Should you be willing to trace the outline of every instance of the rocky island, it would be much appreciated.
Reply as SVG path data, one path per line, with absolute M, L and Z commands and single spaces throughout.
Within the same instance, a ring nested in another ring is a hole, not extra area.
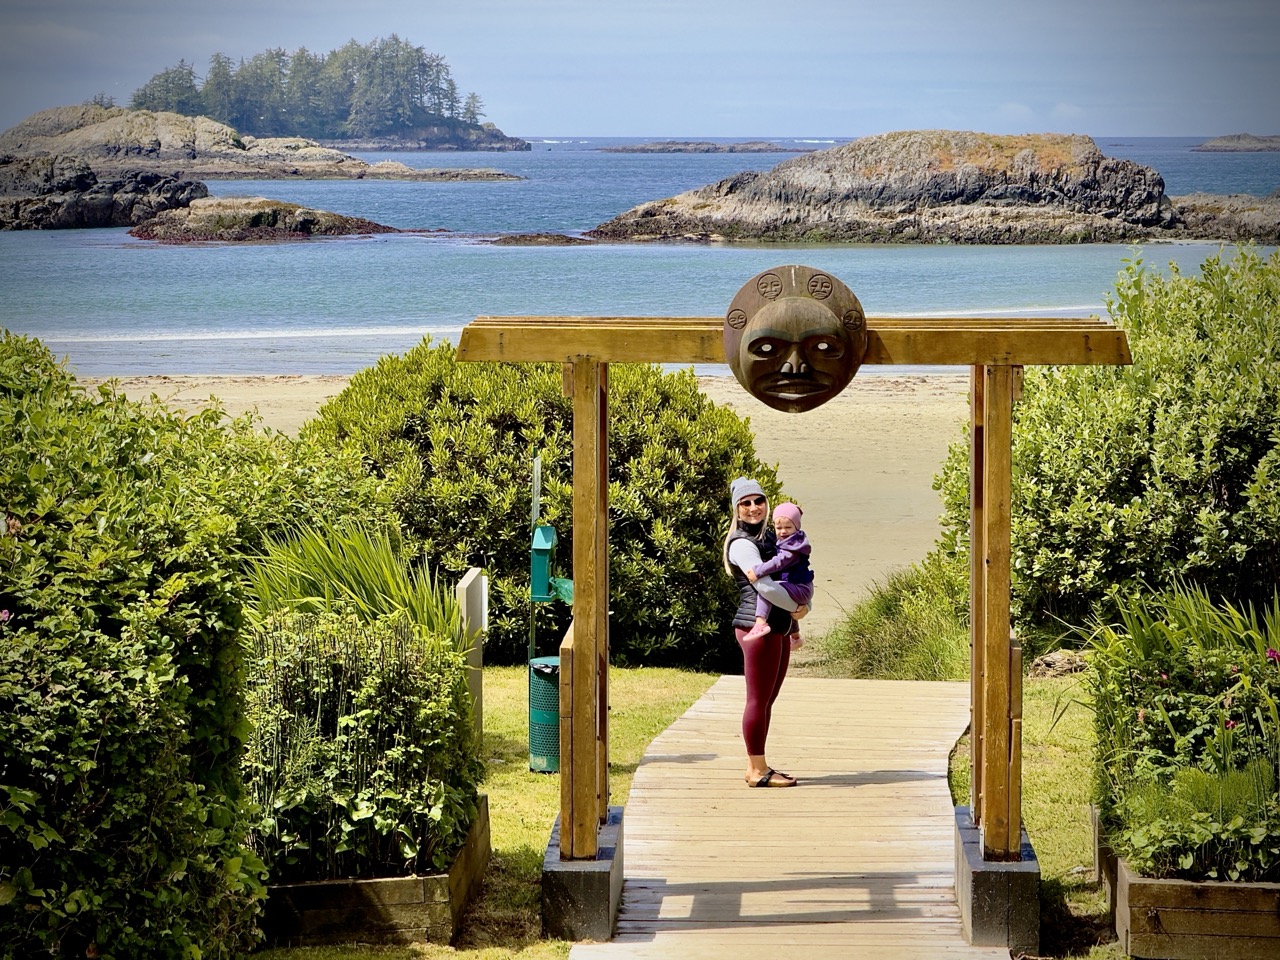
M 1274 136 L 1261 136 L 1245 133 L 1241 133 L 1213 138 L 1192 148 L 1192 152 L 1261 152 L 1280 151 L 1280 135 Z
M 204 117 L 190 117 L 173 113 L 85 105 L 40 111 L 0 134 L 0 157 L 30 158 L 60 156 L 78 159 L 88 164 L 98 176 L 145 172 L 182 179 L 371 179 L 430 181 L 476 181 L 521 180 L 518 176 L 491 169 L 416 169 L 391 160 L 373 164 L 301 137 L 259 138 L 239 135 L 235 129 Z
M 260 197 L 240 197 L 218 198 L 206 197 L 194 200 L 187 206 L 163 211 L 130 230 L 130 235 L 143 239 L 171 243 L 250 241 L 271 241 L 366 234 L 399 233 L 398 229 L 361 218 L 350 217 Z
M 641 144 L 606 147 L 599 148 L 601 152 L 614 153 L 661 154 L 674 153 L 799 153 L 812 152 L 815 147 L 786 147 L 770 141 L 750 141 L 728 144 L 703 141 L 682 141 L 668 140 Z
M 1089 136 L 1048 134 L 1011 136 L 932 130 L 881 134 L 783 161 L 768 172 L 746 172 L 673 197 L 644 203 L 587 232 L 587 236 L 605 240 L 637 240 L 970 243 L 993 244 L 1127 242 L 1156 238 L 1253 240 L 1275 244 L 1280 237 L 1280 199 L 1249 197 L 1218 198 L 1199 196 L 1178 201 L 1165 195 L 1163 178 L 1154 170 L 1131 161 L 1105 157 Z

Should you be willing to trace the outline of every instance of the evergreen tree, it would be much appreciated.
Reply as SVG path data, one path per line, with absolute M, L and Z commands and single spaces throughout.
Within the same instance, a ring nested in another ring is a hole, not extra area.
M 205 113 L 212 119 L 234 126 L 239 113 L 238 104 L 239 97 L 233 74 L 233 64 L 230 58 L 220 53 L 216 53 L 211 57 L 208 71 L 201 89 Z
M 467 96 L 462 109 L 461 119 L 468 123 L 477 124 L 480 122 L 480 117 L 484 116 L 484 104 L 480 97 L 474 92 L 470 92 Z
M 178 65 L 166 69 L 153 77 L 133 94 L 130 105 L 133 109 L 157 111 L 168 111 L 193 116 L 201 115 L 205 110 L 201 90 L 197 87 L 194 66 L 181 59 Z

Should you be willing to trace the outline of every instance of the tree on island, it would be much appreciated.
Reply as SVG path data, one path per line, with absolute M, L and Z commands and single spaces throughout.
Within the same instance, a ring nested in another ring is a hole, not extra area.
M 318 139 L 342 139 L 356 137 L 412 137 L 416 131 L 431 125 L 457 123 L 478 125 L 484 103 L 474 91 L 462 98 L 445 59 L 392 34 L 363 45 L 354 40 L 326 54 L 315 54 L 302 47 L 292 53 L 273 47 L 237 64 L 222 52 L 212 55 L 205 78 L 198 78 L 192 65 L 183 61 L 156 74 L 132 95 L 131 108 L 207 116 L 253 136 L 303 136 Z

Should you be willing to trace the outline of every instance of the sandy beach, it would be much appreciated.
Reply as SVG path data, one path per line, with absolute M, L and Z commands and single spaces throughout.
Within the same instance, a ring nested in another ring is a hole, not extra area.
M 839 619 L 840 612 L 862 597 L 873 582 L 882 582 L 892 571 L 922 558 L 937 538 L 940 503 L 931 483 L 967 415 L 968 371 L 938 376 L 859 375 L 838 397 L 808 414 L 792 415 L 774 411 L 753 398 L 731 377 L 700 377 L 700 387 L 711 400 L 749 418 L 760 458 L 777 465 L 786 494 L 803 507 L 805 527 L 814 545 L 813 563 L 817 589 L 808 628 L 817 634 Z M 267 427 L 292 434 L 346 384 L 347 377 L 318 376 L 157 376 L 122 378 L 118 382 L 127 395 L 138 399 L 154 393 L 171 405 L 195 412 L 217 397 L 232 416 L 255 408 Z

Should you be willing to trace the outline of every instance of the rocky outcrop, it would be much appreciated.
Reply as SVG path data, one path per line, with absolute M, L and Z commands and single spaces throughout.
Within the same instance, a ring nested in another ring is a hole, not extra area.
M 1260 136 L 1244 133 L 1213 138 L 1192 148 L 1193 152 L 1257 152 L 1280 151 L 1280 136 Z
M 1280 244 L 1280 190 L 1265 198 L 1244 194 L 1219 195 L 1197 194 L 1173 198 L 1174 208 L 1179 221 L 1178 233 L 1185 238 L 1220 240 L 1236 242 L 1250 241 L 1270 245 Z
M 373 164 L 302 138 L 266 138 L 242 137 L 232 128 L 204 117 L 191 117 L 170 113 L 87 106 L 54 108 L 35 114 L 0 135 L 0 154 L 19 157 L 68 156 L 84 160 L 99 176 L 142 171 L 189 179 L 337 179 L 358 178 L 408 180 L 520 180 L 517 176 L 493 170 L 419 170 L 391 160 Z
M 413 131 L 408 136 L 360 138 L 316 141 L 323 146 L 348 151 L 495 151 L 499 152 L 532 150 L 531 144 L 523 139 L 506 135 L 492 123 L 468 124 L 461 121 L 443 121 Z
M 814 152 L 815 147 L 785 147 L 776 143 L 767 141 L 750 141 L 730 144 L 700 141 L 658 141 L 650 143 L 599 148 L 601 152 L 656 154 L 681 153 L 800 153 Z
M 0 229 L 9 230 L 132 226 L 143 222 L 163 211 L 180 208 L 209 194 L 203 183 L 170 177 L 155 173 L 132 171 L 113 176 L 99 176 L 82 160 L 70 157 L 47 156 L 25 159 L 0 156 Z
M 914 131 L 874 136 L 781 163 L 766 173 L 744 173 L 678 196 L 639 205 L 586 234 L 608 240 L 720 240 L 1003 243 L 1127 242 L 1151 239 L 1220 239 L 1275 244 L 1280 233 L 1280 206 L 1275 199 L 1246 196 L 1168 198 L 1158 172 L 1130 161 L 1105 157 L 1089 137 L 1058 135 L 1000 136 L 966 132 Z
M 187 208 L 165 211 L 129 231 L 133 237 L 170 243 L 283 240 L 361 234 L 396 233 L 400 230 L 367 220 L 311 209 L 295 204 L 258 197 L 241 198 L 206 198 L 193 201 Z
M 1114 242 L 1138 239 L 1175 228 L 1177 215 L 1158 172 L 1130 161 L 1105 157 L 1089 137 L 1065 135 L 1004 136 L 954 131 L 909 131 L 867 137 L 823 151 L 786 160 L 766 173 L 744 173 L 675 197 L 642 204 L 587 233 L 601 239 L 652 239 L 898 242 L 1027 243 Z

